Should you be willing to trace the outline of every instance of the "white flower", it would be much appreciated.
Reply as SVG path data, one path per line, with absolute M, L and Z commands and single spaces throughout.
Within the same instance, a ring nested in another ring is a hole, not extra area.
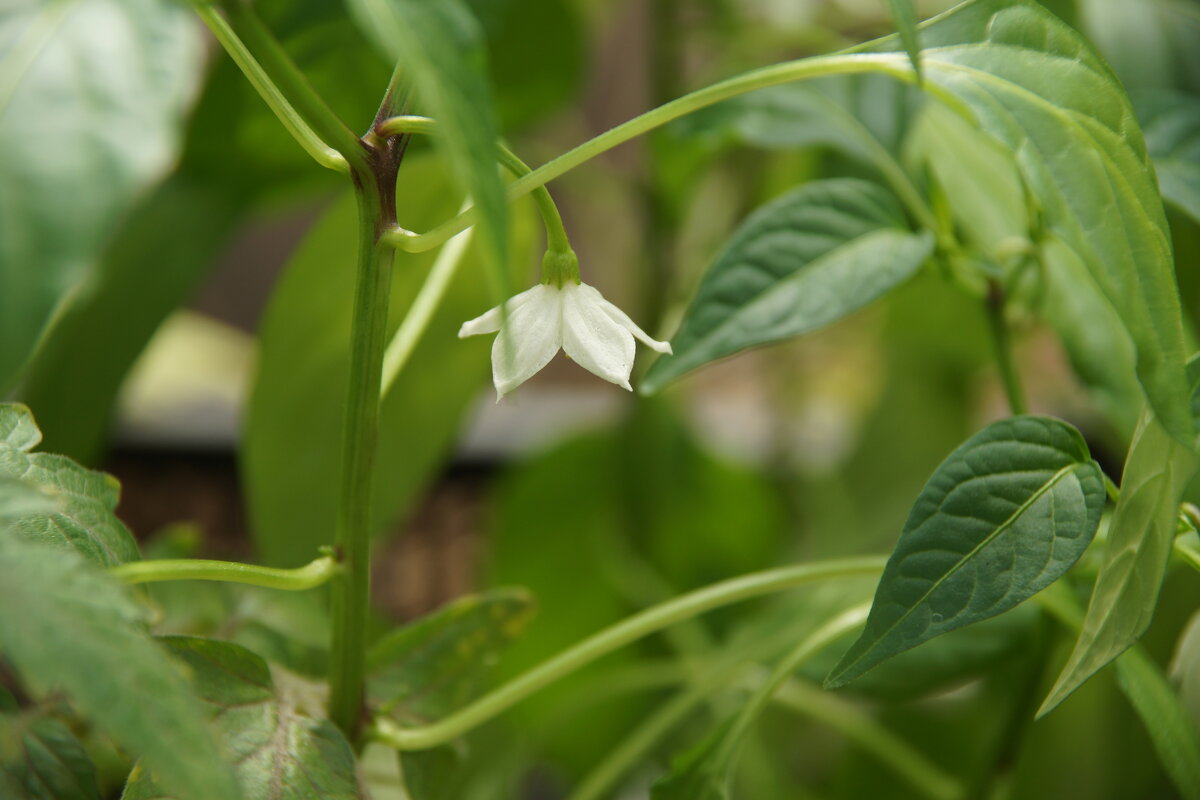
M 670 344 L 652 339 L 617 307 L 603 298 L 599 291 L 586 284 L 567 281 L 562 287 L 540 284 L 509 299 L 505 304 L 507 315 L 505 330 L 496 337 L 492 349 L 493 379 L 499 398 L 510 392 L 544 367 L 560 349 L 582 366 L 602 378 L 631 391 L 629 380 L 634 358 L 634 336 L 659 353 L 672 353 Z M 460 326 L 459 337 L 500 332 L 501 311 L 499 306 Z

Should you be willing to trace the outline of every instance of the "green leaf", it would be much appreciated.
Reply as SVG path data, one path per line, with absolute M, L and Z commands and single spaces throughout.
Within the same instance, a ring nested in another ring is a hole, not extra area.
M 104 566 L 111 566 L 139 558 L 137 545 L 131 534 L 114 514 L 119 496 L 119 483 L 109 475 L 85 469 L 64 456 L 28 452 L 41 438 L 28 407 L 17 404 L 0 404 L 0 474 L 0 478 L 17 479 L 57 501 L 57 510 L 50 513 L 33 513 L 11 521 L 9 527 L 17 536 L 72 548 L 89 559 Z
M 477 22 L 460 0 L 441 0 L 435 4 L 417 0 L 350 0 L 350 9 L 363 30 L 405 70 L 405 74 L 415 88 L 419 105 L 440 122 L 437 143 L 444 148 L 462 188 L 472 197 L 480 216 L 485 263 L 495 283 L 494 289 L 507 298 L 511 282 L 508 275 L 507 202 L 494 155 L 498 134 L 487 82 L 484 47 Z M 401 224 L 408 225 L 406 218 L 401 216 Z
M 1144 91 L 1133 95 L 1134 106 L 1144 131 L 1147 148 L 1157 171 L 1159 188 L 1164 199 L 1200 222 L 1200 96 L 1171 90 Z
M 245 203 L 193 176 L 178 174 L 159 187 L 131 212 L 96 267 L 95 280 L 79 293 L 51 329 L 23 379 L 19 396 L 37 411 L 48 449 L 88 462 L 97 461 L 109 436 L 113 406 L 125 375 L 167 314 L 187 300 L 232 232 Z
M 642 392 L 651 393 L 694 368 L 746 348 L 785 339 L 820 328 L 858 309 L 911 277 L 930 255 L 934 243 L 931 235 L 911 233 L 893 196 L 875 184 L 852 178 L 812 182 L 775 200 L 755 212 L 739 228 L 707 272 L 673 342 L 674 354 L 657 359 L 642 383 Z
M 235 764 L 242 797 L 263 800 L 359 800 L 354 751 L 336 726 L 323 717 L 323 690 L 280 672 L 273 675 L 266 662 L 254 653 L 230 642 L 191 637 L 166 637 L 162 641 L 189 669 L 195 692 L 210 709 L 225 749 L 226 758 Z M 122 800 L 148 800 L 168 797 L 155 784 L 158 779 L 139 767 L 134 770 Z
M 298 247 L 267 308 L 260 331 L 259 370 L 249 407 L 242 470 L 255 542 L 267 563 L 296 567 L 311 560 L 318 547 L 330 543 L 336 517 L 342 422 L 347 377 L 353 292 L 355 209 L 349 194 L 336 204 Z M 488 341 L 456 338 L 460 323 L 484 311 L 491 301 L 474 268 L 480 261 L 475 247 L 469 248 L 430 324 L 404 370 L 383 399 L 372 521 L 378 531 L 405 512 L 453 446 L 462 418 L 489 376 Z M 434 160 L 408 157 L 400 172 L 399 212 L 404 217 L 428 225 L 454 212 L 459 199 Z M 398 255 L 391 305 L 395 310 L 390 329 L 394 332 L 434 261 L 435 253 Z M 533 242 L 532 218 L 526 213 L 514 213 L 512 251 L 519 257 L 513 269 L 524 268 Z
M 1131 443 L 1121 482 L 1121 490 L 1105 544 L 1104 556 L 1079 637 L 1067 662 L 1038 713 L 1048 713 L 1088 679 L 1133 644 L 1151 623 L 1177 529 L 1178 508 L 1184 491 L 1200 464 L 1193 452 L 1173 439 L 1148 410 L 1143 416 Z
M 36 714 L 29 715 L 0 713 L 0 792 L 6 800 L 99 800 L 95 768 L 81 744 L 66 726 L 58 720 Z
M 169 167 L 178 149 L 180 125 L 204 63 L 202 40 L 186 6 L 154 0 L 13 0 L 0 13 L 0 165 L 0 330 L 0 393 L 11 384 L 60 308 L 91 274 L 93 262 L 126 207 Z
M 936 636 L 1007 611 L 1055 581 L 1071 567 L 1088 546 L 1098 526 L 1106 498 L 1100 467 L 1091 459 L 1081 435 L 1068 424 L 1049 418 L 1022 416 L 994 423 L 970 438 L 940 464 L 915 503 L 879 583 L 865 631 L 825 680 L 828 687 L 842 686 L 886 659 Z
M 897 30 L 915 72 L 920 80 L 921 74 L 921 49 L 917 24 L 916 14 L 911 0 L 889 0 Z
M 8 477 L 0 477 L 0 523 L 6 523 L 33 516 L 52 514 L 61 509 L 60 499 L 45 489 L 40 489 L 23 481 Z
M 930 93 L 957 109 L 1013 153 L 1025 184 L 1039 204 L 1046 228 L 1076 252 L 1124 324 L 1137 350 L 1137 374 L 1151 405 L 1164 425 L 1180 442 L 1193 442 L 1196 430 L 1188 405 L 1190 394 L 1184 368 L 1186 352 L 1168 228 L 1144 142 L 1126 94 L 1113 73 L 1078 34 L 1035 3 L 1022 0 L 972 0 L 922 26 L 924 81 Z M 894 36 L 863 46 L 862 50 L 897 51 L 900 43 Z M 907 57 L 896 51 L 892 66 Z
M 381 711 L 401 721 L 418 724 L 433 721 L 457 710 L 475 696 L 503 650 L 522 634 L 535 612 L 534 596 L 522 588 L 493 589 L 479 595 L 463 597 L 426 616 L 384 636 L 368 650 L 368 692 Z M 454 800 L 462 795 L 464 777 L 461 748 L 453 744 L 422 751 L 399 753 L 404 783 L 413 800 Z
M 368 654 L 369 693 L 385 712 L 403 721 L 429 721 L 448 714 L 469 701 L 502 651 L 523 632 L 535 610 L 534 598 L 526 589 L 493 589 L 483 594 L 460 598 L 430 615 L 391 632 L 373 645 Z
M 26 686 L 40 693 L 62 691 L 89 720 L 123 746 L 141 757 L 165 778 L 164 783 L 180 797 L 195 800 L 234 800 L 237 796 L 232 774 L 223 767 L 217 745 L 200 707 L 177 668 L 164 651 L 141 632 L 143 613 L 121 586 L 74 553 L 9 536 L 0 536 L 0 609 L 0 649 Z

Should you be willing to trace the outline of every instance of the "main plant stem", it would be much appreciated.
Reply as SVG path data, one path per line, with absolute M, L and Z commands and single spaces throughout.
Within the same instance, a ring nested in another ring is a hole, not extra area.
M 1012 357 L 1008 323 L 1005 316 L 1006 294 L 1002 285 L 997 280 L 991 280 L 985 300 L 985 308 L 992 337 L 997 364 L 1004 387 L 1010 410 L 1013 415 L 1020 415 L 1028 413 L 1019 376 Z
M 395 223 L 396 174 L 403 148 L 403 141 L 390 139 L 373 143 L 368 152 L 370 169 L 353 171 L 358 211 L 358 264 L 351 338 L 350 371 L 345 412 L 340 497 L 334 548 L 344 567 L 344 573 L 332 586 L 332 629 L 329 714 L 331 719 L 354 741 L 364 721 L 365 627 L 369 604 L 372 485 L 378 433 L 383 359 L 387 340 L 387 320 L 392 274 L 393 250 L 381 242 L 381 234 Z

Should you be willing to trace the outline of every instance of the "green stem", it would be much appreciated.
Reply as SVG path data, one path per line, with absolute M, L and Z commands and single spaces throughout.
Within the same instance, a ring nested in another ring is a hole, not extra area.
M 1005 315 L 1006 296 L 1003 288 L 997 280 L 991 280 L 985 302 L 985 307 L 994 346 L 994 351 L 1011 413 L 1016 416 L 1028 413 L 1019 377 L 1012 358 L 1008 325 Z
M 245 0 L 234 0 L 225 4 L 228 34 L 224 38 L 218 37 L 268 103 L 272 103 L 272 97 L 282 100 L 317 138 L 342 156 L 351 167 L 364 170 L 369 168 L 367 150 L 359 139 L 318 95 L 282 47 Z M 243 52 L 259 67 L 257 77 L 248 71 L 230 45 Z M 206 21 L 220 17 L 209 7 L 199 4 L 196 9 Z
M 391 291 L 393 252 L 380 241 L 381 220 L 394 217 L 394 170 L 391 179 L 381 181 L 375 176 L 356 176 L 359 224 L 358 239 L 358 270 L 351 337 L 351 361 L 344 426 L 340 498 L 335 547 L 346 568 L 345 576 L 333 584 L 332 603 L 333 632 L 331 645 L 330 694 L 330 717 L 353 741 L 361 723 L 364 709 L 365 629 L 369 600 L 372 482 L 379 424 L 382 367 L 387 331 L 388 303 Z
M 328 168 L 345 173 L 349 171 L 349 166 L 342 154 L 327 145 L 314 131 L 283 94 L 215 7 L 206 5 L 195 5 L 195 11 L 288 132 L 317 163 Z
M 340 573 L 341 567 L 333 557 L 326 556 L 317 559 L 305 566 L 293 569 L 281 569 L 234 562 L 192 559 L 151 560 L 125 563 L 109 569 L 110 574 L 122 581 L 131 584 L 170 581 L 196 580 L 230 582 L 291 591 L 301 591 L 321 586 Z
M 452 740 L 496 716 L 537 691 L 605 655 L 666 627 L 721 606 L 823 579 L 876 574 L 882 570 L 885 560 L 873 556 L 786 567 L 747 575 L 721 582 L 656 605 L 605 629 L 526 672 L 457 712 L 437 722 L 422 727 L 404 728 L 386 719 L 377 719 L 372 737 L 399 750 L 418 750 L 431 748 Z
M 760 68 L 705 87 L 642 114 L 574 148 L 512 183 L 507 190 L 510 200 L 524 195 L 599 155 L 642 134 L 702 108 L 745 93 L 772 86 L 811 78 L 847 74 L 880 73 L 914 84 L 915 76 L 906 56 L 899 54 L 847 54 L 811 58 Z M 471 209 L 421 235 L 398 227 L 385 236 L 390 244 L 405 251 L 418 252 L 432 249 L 475 222 L 475 209 Z M 898 189 L 901 196 L 924 225 L 936 230 L 936 222 L 919 195 Z M 942 95 L 947 102 L 954 103 L 952 98 L 932 84 L 925 84 L 926 92 Z M 897 178 L 895 172 L 888 170 L 884 176 L 891 182 Z
M 563 252 L 572 250 L 560 213 L 549 192 L 544 186 L 539 186 L 531 190 L 545 227 L 547 238 L 547 246 L 549 250 Z M 431 135 L 437 132 L 437 124 L 434 119 L 421 116 L 408 115 L 388 118 L 375 128 L 383 135 L 414 134 Z M 501 165 L 515 177 L 520 178 L 532 174 L 533 170 L 511 150 L 502 143 L 497 143 L 497 158 Z

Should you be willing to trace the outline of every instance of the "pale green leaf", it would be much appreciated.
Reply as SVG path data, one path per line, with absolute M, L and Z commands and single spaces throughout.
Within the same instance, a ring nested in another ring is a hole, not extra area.
M 28 407 L 17 404 L 0 404 L 0 465 L 0 478 L 16 479 L 56 501 L 56 510 L 49 513 L 31 513 L 9 521 L 11 534 L 74 549 L 89 559 L 104 566 L 111 566 L 139 558 L 137 545 L 129 531 L 114 514 L 119 496 L 119 483 L 109 475 L 85 469 L 64 456 L 28 452 L 41 438 Z
M 0 795 L 7 800 L 99 800 L 95 767 L 74 734 L 59 720 L 37 714 L 16 714 L 0 713 Z
M 742 224 L 708 270 L 673 342 L 674 354 L 658 359 L 642 382 L 642 391 L 653 392 L 692 369 L 752 346 L 778 341 L 820 328 L 865 305 L 911 277 L 932 253 L 932 236 L 910 232 L 896 201 L 878 185 L 855 179 L 837 179 L 809 183 L 759 209 Z
M 1182 495 L 1199 464 L 1194 453 L 1171 438 L 1148 410 L 1144 413 L 1132 440 L 1121 480 L 1121 492 L 1108 533 L 1103 559 L 1079 637 L 1055 684 L 1038 713 L 1048 713 L 1088 679 L 1133 644 L 1151 623 L 1177 529 L 1178 508 Z
M 498 136 L 487 79 L 484 46 L 477 22 L 460 0 L 439 0 L 436 4 L 419 0 L 350 0 L 350 9 L 362 29 L 405 70 L 406 78 L 416 90 L 416 108 L 423 109 L 440 123 L 437 143 L 444 147 L 461 186 L 471 196 L 479 212 L 485 262 L 499 292 L 507 297 L 511 283 L 508 273 L 507 202 L 494 155 Z M 400 216 L 401 224 L 408 226 L 407 218 Z
M 1136 346 L 1138 376 L 1158 417 L 1176 439 L 1191 443 L 1196 429 L 1188 407 L 1189 388 L 1184 369 L 1184 338 L 1169 233 L 1145 144 L 1127 96 L 1112 71 L 1077 33 L 1035 3 L 1021 0 L 972 0 L 922 26 L 922 62 L 928 91 L 957 109 L 1013 153 L 1022 178 L 1038 205 L 1046 227 L 1076 253 L 1119 316 Z M 892 66 L 907 62 L 896 36 L 863 46 L 864 51 L 893 51 Z
M 203 59 L 202 40 L 188 9 L 182 4 L 152 0 L 12 0 L 0 8 L 0 187 L 0 334 L 0 392 L 9 387 L 58 311 L 90 276 L 94 261 L 126 207 L 170 166 L 178 150 L 180 126 L 199 78 Z
M 152 766 L 179 797 L 194 800 L 234 800 L 237 796 L 232 775 L 222 764 L 218 747 L 201 709 L 177 667 L 162 649 L 142 633 L 143 611 L 118 584 L 71 551 L 0 534 L 0 630 L 0 650 L 26 686 L 39 693 L 63 692 L 94 725 Z
M 1065 423 L 1049 418 L 1023 416 L 995 422 L 969 439 L 940 464 L 915 503 L 879 583 L 866 629 L 826 679 L 827 687 L 841 686 L 885 660 L 936 636 L 1007 611 L 1055 581 L 1071 567 L 1088 546 L 1098 526 L 1106 498 L 1102 475 L 1078 431 Z
M 354 202 L 348 194 L 328 212 L 298 247 L 272 297 L 260 329 L 259 369 L 249 407 L 241 467 L 255 542 L 267 563 L 296 566 L 310 561 L 319 546 L 331 543 L 337 508 L 345 390 L 349 368 L 350 331 L 354 286 Z M 454 443 L 462 418 L 489 376 L 488 341 L 456 338 L 459 325 L 489 307 L 489 293 L 478 277 L 479 253 L 471 246 L 408 364 L 382 400 L 379 448 L 375 464 L 373 527 L 378 531 L 406 511 Z M 446 176 L 433 160 L 409 157 L 400 169 L 399 213 L 424 225 L 452 214 L 460 202 Z M 435 253 L 398 255 L 391 302 L 394 313 L 389 330 L 394 332 L 434 261 Z M 513 271 L 525 268 L 533 243 L 532 218 L 526 213 L 513 213 L 512 252 L 519 255 Z
M 242 647 L 229 642 L 191 637 L 165 637 L 162 641 L 188 668 L 195 693 L 210 708 L 228 760 L 235 764 L 242 797 L 258 800 L 359 800 L 354 751 L 339 730 L 323 714 L 324 691 L 282 672 L 274 674 L 263 659 Z M 179 796 L 165 793 L 157 785 L 159 779 L 140 767 L 134 770 L 122 800 L 145 800 Z

